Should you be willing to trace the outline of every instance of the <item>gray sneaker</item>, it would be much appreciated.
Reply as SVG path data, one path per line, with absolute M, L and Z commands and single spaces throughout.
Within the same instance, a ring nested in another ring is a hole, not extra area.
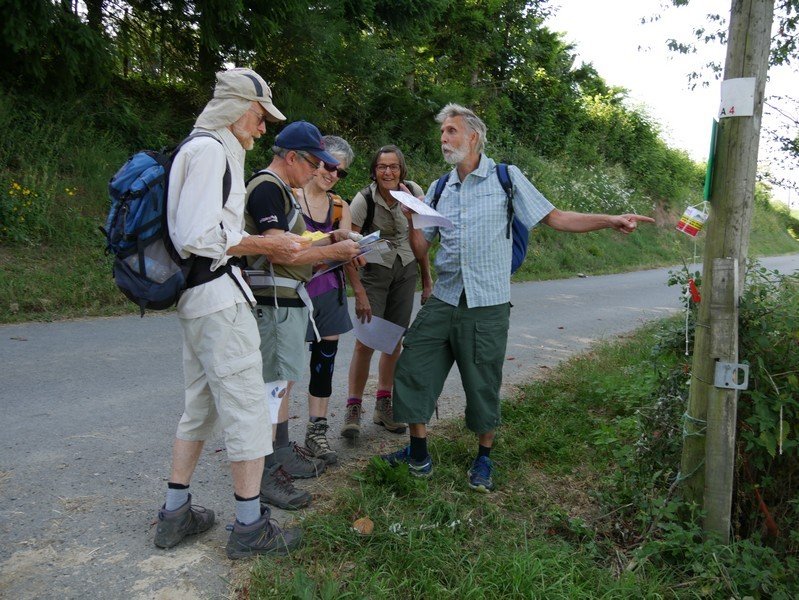
M 270 467 L 265 467 L 260 486 L 260 501 L 287 510 L 296 510 L 308 506 L 311 501 L 311 496 L 307 491 L 299 490 L 294 487 L 292 477 L 282 467 L 280 463 L 276 463 Z
M 388 398 L 381 398 L 377 399 L 374 412 L 373 422 L 384 427 L 387 431 L 398 434 L 405 433 L 407 425 L 405 423 L 395 422 L 393 416 L 392 398 Z
M 311 452 L 316 457 L 324 461 L 328 466 L 337 463 L 337 453 L 331 449 L 326 434 L 329 426 L 326 419 L 320 419 L 314 423 L 308 422 L 306 432 L 305 445 Z
M 274 520 L 270 519 L 270 512 L 267 507 L 263 512 L 261 518 L 251 525 L 243 525 L 238 521 L 234 521 L 226 548 L 227 557 L 233 560 L 269 553 L 278 554 L 286 554 L 300 545 L 302 536 L 301 528 L 295 527 L 281 529 Z
M 294 442 L 290 442 L 289 445 L 274 450 L 274 454 L 276 462 L 280 463 L 287 473 L 296 479 L 301 479 L 317 477 L 323 473 L 325 469 L 325 462 L 313 456 L 309 450 L 303 446 L 299 446 Z
M 213 525 L 215 518 L 214 511 L 198 506 L 191 506 L 191 495 L 190 493 L 187 502 L 176 510 L 172 511 L 165 510 L 165 504 L 158 513 L 158 522 L 154 540 L 155 545 L 160 548 L 170 548 L 178 544 L 185 536 L 198 534 L 207 530 Z
M 353 439 L 357 438 L 360 433 L 360 423 L 362 411 L 362 406 L 359 402 L 355 404 L 351 404 L 346 407 L 345 423 L 341 432 L 342 437 Z

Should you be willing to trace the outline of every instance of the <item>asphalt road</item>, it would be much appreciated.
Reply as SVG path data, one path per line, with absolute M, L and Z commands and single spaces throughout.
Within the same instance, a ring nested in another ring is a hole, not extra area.
M 0 598 L 226 598 L 234 572 L 224 553 L 225 525 L 233 520 L 232 488 L 222 442 L 218 439 L 208 442 L 192 484 L 195 502 L 217 511 L 217 524 L 209 533 L 169 551 L 156 550 L 152 542 L 155 514 L 163 499 L 174 431 L 182 410 L 180 327 L 175 316 L 151 314 L 144 318 L 130 317 L 0 326 L 0 450 Z M 513 285 L 512 322 L 505 369 L 505 388 L 532 379 L 574 353 L 679 310 L 679 289 L 666 287 L 667 268 L 635 273 Z M 371 408 L 366 409 L 366 426 L 359 447 L 347 447 L 336 434 L 342 423 L 348 360 L 352 350 L 352 336 L 342 337 L 331 405 L 331 440 L 345 468 L 365 454 L 364 447 L 398 448 L 406 439 L 379 430 L 371 424 Z M 303 440 L 307 381 L 300 381 L 289 412 L 292 439 Z M 440 401 L 442 417 L 462 415 L 462 390 L 454 369 Z M 799 269 L 799 255 L 766 259 L 765 265 L 787 273 Z M 365 407 L 372 404 L 375 378 L 368 383 Z M 275 510 L 278 520 L 291 519 L 291 514 Z

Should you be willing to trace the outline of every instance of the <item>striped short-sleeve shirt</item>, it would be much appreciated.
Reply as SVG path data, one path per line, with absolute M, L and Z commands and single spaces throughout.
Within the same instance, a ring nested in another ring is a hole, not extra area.
M 491 159 L 482 155 L 477 169 L 467 175 L 461 183 L 455 168 L 451 173 L 437 205 L 437 211 L 454 223 L 452 228 L 432 227 L 423 229 L 425 238 L 432 242 L 437 234 L 440 238 L 440 246 L 435 259 L 437 278 L 433 292 L 435 297 L 453 306 L 458 305 L 461 294 L 465 291 L 468 307 L 492 306 L 510 301 L 510 272 L 512 241 L 506 237 L 508 219 L 507 210 L 507 197 L 496 174 L 496 163 Z M 555 208 L 514 165 L 510 165 L 509 172 L 514 188 L 513 205 L 516 217 L 530 230 Z M 434 181 L 429 188 L 425 200 L 430 205 L 435 187 Z

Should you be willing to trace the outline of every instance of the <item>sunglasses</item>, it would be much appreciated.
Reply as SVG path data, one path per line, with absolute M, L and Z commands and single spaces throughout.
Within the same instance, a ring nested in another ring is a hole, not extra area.
M 343 179 L 347 177 L 348 173 L 345 169 L 337 168 L 335 170 L 339 179 Z
M 340 178 L 346 177 L 347 173 L 346 171 L 330 164 L 322 162 L 321 160 L 312 155 L 309 157 L 307 153 L 303 152 L 297 151 L 297 155 L 314 167 L 317 170 L 321 165 L 327 172 L 337 172 Z

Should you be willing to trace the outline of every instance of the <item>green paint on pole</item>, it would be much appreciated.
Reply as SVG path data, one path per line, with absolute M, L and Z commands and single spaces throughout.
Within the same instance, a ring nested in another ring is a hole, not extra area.
M 703 197 L 705 201 L 709 201 L 712 191 L 712 182 L 715 163 L 715 154 L 717 135 L 718 121 L 713 118 L 711 130 L 711 136 L 709 154 L 707 162 L 706 174 Z

